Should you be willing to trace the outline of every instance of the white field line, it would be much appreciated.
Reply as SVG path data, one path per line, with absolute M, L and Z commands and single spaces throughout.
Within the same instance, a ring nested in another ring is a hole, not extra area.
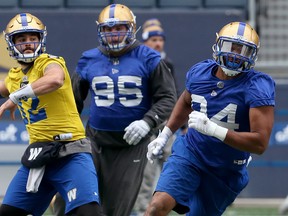
M 279 207 L 282 203 L 284 200 L 284 198 L 248 198 L 237 198 L 232 205 L 232 206 L 239 207 Z

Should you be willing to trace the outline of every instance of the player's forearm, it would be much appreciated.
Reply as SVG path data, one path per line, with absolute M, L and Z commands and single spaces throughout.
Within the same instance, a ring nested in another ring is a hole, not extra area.
M 158 65 L 151 75 L 149 84 L 152 94 L 152 106 L 150 110 L 145 114 L 144 119 L 152 128 L 158 126 L 168 119 L 177 100 L 177 96 L 173 77 L 170 72 L 168 68 L 163 61 L 160 61 Z
M 176 101 L 176 94 L 174 95 L 167 93 L 168 94 L 164 97 L 159 98 L 154 101 L 158 101 L 157 102 L 153 104 L 149 111 L 144 115 L 143 120 L 144 120 L 148 123 L 151 128 L 157 127 L 168 119 L 171 113 L 173 108 Z M 155 96 L 154 99 L 156 98 Z
M 240 132 L 229 130 L 224 141 L 226 144 L 231 146 L 239 150 L 257 154 L 261 154 L 267 149 L 269 142 L 274 122 L 274 106 L 261 106 L 263 107 L 251 108 L 249 112 L 250 124 L 250 128 L 251 132 Z
M 51 75 L 53 76 L 47 76 L 43 77 L 32 83 L 22 87 L 14 92 L 10 93 L 9 98 L 16 104 L 21 100 L 27 98 L 32 98 L 41 95 L 49 93 L 56 90 L 62 86 L 64 81 L 56 78 L 58 77 L 56 76 Z
M 173 133 L 185 124 L 187 123 L 188 119 L 189 113 L 191 113 L 192 109 L 190 105 L 190 104 L 185 101 L 185 94 L 183 93 L 178 100 L 174 108 L 166 125 L 166 126 L 170 128 Z
M 260 155 L 264 153 L 267 148 L 269 143 L 268 134 L 266 135 L 262 133 L 254 132 L 236 132 L 232 130 L 228 130 L 228 132 L 224 141 L 224 143 L 238 150 L 252 153 Z
M 9 93 L 8 89 L 6 88 L 4 80 L 0 80 L 0 98 L 3 97 L 8 97 Z
M 49 77 L 47 80 L 47 77 L 43 77 L 38 80 L 32 83 L 31 86 L 36 96 L 42 95 L 45 94 L 52 92 L 56 90 L 62 86 L 65 80 L 57 79 L 57 77 L 53 78 L 54 77 Z

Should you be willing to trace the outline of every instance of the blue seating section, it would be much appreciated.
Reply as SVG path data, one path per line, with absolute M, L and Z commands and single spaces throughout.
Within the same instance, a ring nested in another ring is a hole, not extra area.
M 89 7 L 95 8 L 93 7 L 98 8 L 96 7 L 102 8 L 110 4 L 110 0 L 66 0 L 65 5 L 68 8 L 91 8 Z
M 199 8 L 236 8 L 245 9 L 247 4 L 247 0 L 0 0 L 0 9 L 15 8 L 43 8 L 47 9 L 60 8 L 77 8 L 81 9 L 98 8 L 102 8 L 110 4 L 114 3 L 118 3 L 126 5 L 130 8 L 163 8 L 163 9 L 167 8 L 171 9 L 182 8 L 188 9 Z
M 205 0 L 205 2 L 204 6 L 207 7 L 212 7 L 229 8 L 233 7 L 237 8 L 239 7 L 243 8 L 248 4 L 247 0 Z
M 22 8 L 51 8 L 62 7 L 63 5 L 63 0 L 19 0 L 19 7 Z M 8 0 L 6 1 L 10 1 L 12 0 Z
M 130 8 L 147 8 L 156 7 L 156 1 L 154 0 L 114 0 L 114 4 L 115 3 L 123 4 Z
M 0 0 L 0 8 L 8 8 L 17 7 L 18 5 L 18 0 Z
M 170 7 L 168 8 L 173 8 L 184 7 L 182 8 L 191 7 L 202 7 L 202 4 L 203 0 L 159 0 L 159 7 L 161 8 L 165 8 Z

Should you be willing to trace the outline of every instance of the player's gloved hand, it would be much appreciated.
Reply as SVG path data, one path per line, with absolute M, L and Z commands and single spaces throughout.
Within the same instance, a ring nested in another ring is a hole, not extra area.
M 141 139 L 147 135 L 150 130 L 150 126 L 143 120 L 138 120 L 133 122 L 123 130 L 127 131 L 126 132 L 123 137 L 124 140 L 130 145 L 134 145 L 138 144 Z
M 188 123 L 189 128 L 193 128 L 199 132 L 206 135 L 211 136 L 213 136 L 221 140 L 221 141 L 225 141 L 224 140 L 228 131 L 228 129 L 218 125 L 210 120 L 205 114 L 197 111 L 193 111 L 189 114 L 189 118 Z
M 163 130 L 159 134 L 157 138 L 148 144 L 148 151 L 146 156 L 149 162 L 152 164 L 154 159 L 159 159 L 163 157 L 163 149 L 165 146 L 168 140 L 172 135 L 173 134 L 171 130 L 166 125 Z

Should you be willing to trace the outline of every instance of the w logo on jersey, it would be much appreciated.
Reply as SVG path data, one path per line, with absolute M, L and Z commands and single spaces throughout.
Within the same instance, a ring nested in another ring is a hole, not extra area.
M 69 202 L 70 202 L 76 199 L 76 194 L 77 190 L 78 189 L 74 188 L 67 193 L 67 194 Z
M 35 160 L 42 150 L 42 147 L 38 148 L 30 148 L 30 155 L 28 159 L 29 161 L 34 160 Z

